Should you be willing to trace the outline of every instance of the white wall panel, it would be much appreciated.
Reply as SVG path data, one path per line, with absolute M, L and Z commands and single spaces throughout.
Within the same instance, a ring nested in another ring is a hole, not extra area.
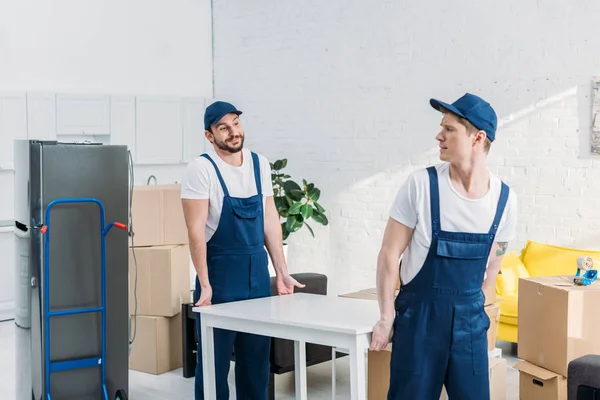
M 184 112 L 184 120 L 183 131 L 184 145 L 183 162 L 188 162 L 199 156 L 204 151 L 207 140 L 204 135 L 204 113 L 206 101 L 203 99 L 186 99 L 183 106 Z
M 0 95 L 0 169 L 12 169 L 14 153 L 14 139 L 27 139 L 26 97 L 24 93 L 4 93 Z
M 61 94 L 56 96 L 56 119 L 57 135 L 106 135 L 110 134 L 110 97 L 106 95 L 81 95 Z
M 0 170 L 0 226 L 2 225 L 2 221 L 11 221 L 14 217 L 14 171 L 10 170 Z
M 56 98 L 55 94 L 49 93 L 27 93 L 27 130 L 29 139 L 46 140 L 56 140 Z
M 143 164 L 178 164 L 183 158 L 182 102 L 180 98 L 172 97 L 152 97 L 142 96 L 136 98 L 136 163 Z
M 110 143 L 113 144 L 127 145 L 129 150 L 131 150 L 133 159 L 135 160 L 136 148 L 135 150 L 136 136 L 136 124 L 135 101 L 135 96 L 111 96 L 111 117 L 110 126 L 111 132 L 110 139 Z
M 14 288 L 15 284 L 14 273 L 14 249 L 12 228 L 6 228 L 0 227 L 0 272 L 2 275 L 2 279 L 0 279 L 0 320 L 3 320 L 13 318 L 14 311 L 14 300 L 15 292 Z

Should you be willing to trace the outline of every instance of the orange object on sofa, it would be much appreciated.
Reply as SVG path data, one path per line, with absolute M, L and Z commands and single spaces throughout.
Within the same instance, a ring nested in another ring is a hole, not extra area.
M 498 328 L 497 339 L 514 343 L 518 343 L 518 293 L 519 279 L 528 277 L 566 275 L 577 273 L 577 259 L 581 256 L 590 256 L 600 261 L 600 251 L 569 248 L 536 242 L 529 240 L 519 256 L 514 251 L 506 254 L 496 281 L 496 292 L 499 299 L 500 313 L 500 322 Z

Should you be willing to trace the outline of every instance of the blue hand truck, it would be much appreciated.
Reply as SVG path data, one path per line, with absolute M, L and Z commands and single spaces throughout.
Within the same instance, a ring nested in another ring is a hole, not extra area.
M 120 229 L 127 231 L 127 225 L 117 222 L 111 222 L 105 228 L 105 210 L 103 204 L 95 198 L 65 198 L 55 200 L 49 203 L 45 211 L 45 223 L 39 231 L 44 235 L 44 286 L 45 332 L 44 345 L 45 359 L 45 386 L 46 400 L 52 400 L 50 391 L 51 373 L 55 372 L 101 366 L 101 372 L 102 400 L 109 400 L 106 383 L 106 260 L 106 236 L 113 226 Z M 56 311 L 50 312 L 49 274 L 50 268 L 50 212 L 54 206 L 65 203 L 95 203 L 99 206 L 101 234 L 101 307 L 95 307 Z M 101 350 L 101 355 L 97 357 L 69 360 L 57 362 L 50 362 L 50 321 L 51 317 L 89 313 L 100 312 L 102 317 Z M 120 389 L 116 391 L 115 400 L 128 400 L 125 390 Z

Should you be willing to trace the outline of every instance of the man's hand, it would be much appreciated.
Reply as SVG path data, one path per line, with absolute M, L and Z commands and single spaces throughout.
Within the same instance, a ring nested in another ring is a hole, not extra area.
M 202 306 L 211 305 L 212 293 L 212 288 L 211 286 L 208 286 L 201 288 L 201 294 L 199 299 L 198 302 L 196 302 L 195 306 Z
M 374 326 L 370 348 L 377 351 L 386 347 L 391 339 L 393 331 L 393 324 L 396 314 L 394 302 L 396 287 L 399 277 L 399 261 L 410 241 L 413 233 L 413 229 L 389 217 L 384 235 L 381 248 L 378 256 L 376 282 L 378 301 L 380 312 L 380 318 L 378 323 Z
M 373 351 L 379 351 L 384 349 L 388 345 L 391 340 L 393 333 L 393 324 L 394 320 L 388 320 L 380 319 L 374 327 L 372 335 L 371 343 L 369 349 Z
M 303 284 L 301 284 L 288 274 L 285 274 L 285 277 L 278 274 L 276 278 L 276 284 L 277 290 L 279 295 L 294 294 L 294 287 L 304 288 L 306 286 Z

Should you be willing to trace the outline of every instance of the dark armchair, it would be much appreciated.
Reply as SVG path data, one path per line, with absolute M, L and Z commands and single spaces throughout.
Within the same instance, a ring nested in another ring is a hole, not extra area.
M 192 310 L 193 304 L 182 304 L 183 364 L 183 377 L 189 378 L 194 376 L 196 363 L 197 335 L 195 331 L 195 315 Z M 271 370 L 269 389 L 271 400 L 275 399 L 274 375 L 294 371 L 294 341 L 272 338 L 270 358 Z M 295 288 L 295 292 L 300 292 L 323 295 L 327 295 L 327 275 L 312 273 L 298 273 L 292 275 L 298 282 L 307 285 L 303 288 Z M 306 350 L 306 367 L 332 360 L 332 347 L 307 343 Z M 275 277 L 271 277 L 271 295 L 277 295 Z M 343 357 L 345 354 L 338 354 L 337 357 Z

